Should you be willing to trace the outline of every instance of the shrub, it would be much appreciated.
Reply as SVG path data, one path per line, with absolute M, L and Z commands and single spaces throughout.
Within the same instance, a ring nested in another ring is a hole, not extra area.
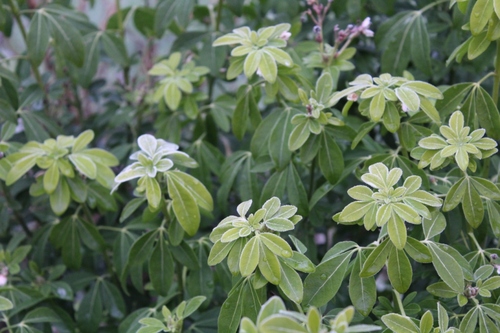
M 500 2 L 495 0 L 423 0 L 410 2 L 391 0 L 286 0 L 189 0 L 129 1 L 131 8 L 116 0 L 113 13 L 101 23 L 94 16 L 112 2 L 88 1 L 74 8 L 69 0 L 45 1 L 2 0 L 0 10 L 3 58 L 0 62 L 0 238 L 0 332 L 239 332 L 243 333 L 442 332 L 499 332 L 500 322 L 500 191 L 498 180 L 500 162 L 496 140 L 500 140 Z

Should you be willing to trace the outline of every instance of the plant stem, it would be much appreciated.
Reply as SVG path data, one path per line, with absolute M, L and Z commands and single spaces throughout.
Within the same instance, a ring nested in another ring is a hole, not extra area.
M 424 7 L 419 10 L 420 14 L 421 14 L 435 6 L 440 5 L 440 4 L 450 2 L 447 0 L 441 0 L 430 4 Z
M 117 16 L 118 29 L 120 34 L 123 39 L 124 36 L 124 29 L 122 12 L 121 11 L 120 0 L 115 0 L 115 4 Z
M 123 18 L 120 4 L 120 0 L 115 0 L 115 4 L 117 17 L 119 34 L 124 42 L 125 32 Z M 129 66 L 125 66 L 123 69 L 123 73 L 125 86 L 128 86 L 129 82 Z
M 494 81 L 492 98 L 497 106 L 497 108 L 499 104 L 498 97 L 499 99 L 500 85 L 500 40 L 497 40 L 497 48 L 495 64 L 495 77 Z
M 222 10 L 224 0 L 219 0 L 218 5 L 216 21 L 215 27 L 215 31 L 218 32 L 220 31 L 220 27 Z
M 28 47 L 28 43 L 26 30 L 23 24 L 22 23 L 21 16 L 19 10 L 12 0 L 8 0 L 11 11 L 19 27 L 25 43 L 27 49 Z M 39 71 L 37 66 L 35 65 L 31 59 L 29 61 L 36 80 L 41 89 L 44 94 L 45 98 L 47 98 L 47 94 L 45 90 L 43 82 Z
M 396 301 L 402 316 L 406 316 L 403 305 L 401 300 L 401 296 L 397 290 L 393 289 L 393 292 L 395 296 Z
M 179 298 L 179 303 L 181 303 L 184 299 L 184 295 L 183 276 L 183 265 L 176 263 L 176 273 L 178 282 Z
M 314 190 L 315 178 L 315 173 L 317 156 L 315 156 L 312 161 L 311 163 L 310 172 L 309 191 L 308 198 L 311 199 L 315 189 Z
M 22 217 L 20 213 L 15 207 L 15 201 L 6 185 L 3 181 L 0 181 L 1 187 L 8 204 L 12 210 L 14 214 L 14 218 L 20 225 L 28 237 L 32 237 L 32 233 L 29 229 L 26 223 Z

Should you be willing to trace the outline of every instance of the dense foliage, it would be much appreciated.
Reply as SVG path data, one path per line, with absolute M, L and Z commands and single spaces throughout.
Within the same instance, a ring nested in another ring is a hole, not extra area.
M 384 331 L 401 333 L 500 332 L 500 189 L 498 183 L 500 164 L 496 140 L 500 140 L 500 1 L 496 0 L 306 0 L 173 0 L 114 2 L 116 9 L 101 28 L 68 0 L 41 1 L 0 0 L 0 27 L 4 40 L 23 44 L 18 54 L 6 53 L 0 61 L 0 332 L 112 332 L 331 333 Z M 97 10 L 112 1 L 88 1 L 88 9 Z

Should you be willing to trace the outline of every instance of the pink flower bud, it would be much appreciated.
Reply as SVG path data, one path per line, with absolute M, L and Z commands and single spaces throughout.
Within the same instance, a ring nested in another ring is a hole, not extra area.
M 358 100 L 359 96 L 357 93 L 354 92 L 352 93 L 347 96 L 347 100 L 355 102 Z
M 287 31 L 283 31 L 285 32 L 282 32 L 279 38 L 283 40 L 288 41 L 288 40 L 291 36 L 291 33 Z
M 5 286 L 7 284 L 8 280 L 8 279 L 6 275 L 0 275 L 0 286 Z
M 403 102 L 402 105 L 402 109 L 404 112 L 408 112 L 409 110 L 409 109 Z

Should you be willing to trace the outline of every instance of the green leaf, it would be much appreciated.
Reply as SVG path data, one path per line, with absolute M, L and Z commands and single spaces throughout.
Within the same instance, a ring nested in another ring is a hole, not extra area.
M 432 74 L 431 65 L 431 59 L 430 42 L 426 24 L 421 14 L 415 20 L 414 25 L 415 25 L 411 33 L 411 52 L 412 60 L 415 65 L 418 69 L 424 73 L 429 76 Z
M 375 280 L 373 276 L 365 278 L 359 276 L 366 261 L 363 252 L 360 251 L 354 262 L 349 281 L 349 296 L 354 307 L 364 316 L 368 316 L 371 312 L 376 301 L 377 292 L 376 289 Z
M 219 332 L 235 333 L 239 325 L 242 314 L 243 308 L 243 303 L 247 301 L 243 296 L 245 289 L 245 279 L 240 279 L 237 284 L 233 287 L 229 293 L 227 298 L 223 304 L 218 318 L 218 326 Z
M 10 186 L 18 180 L 31 169 L 35 166 L 36 162 L 37 156 L 36 154 L 30 154 L 23 157 L 15 161 L 13 166 L 7 174 L 5 181 L 7 186 Z
M 135 241 L 130 249 L 128 260 L 129 266 L 136 266 L 140 265 L 146 261 L 151 255 L 156 238 L 158 233 L 156 229 L 148 232 L 140 237 Z
M 410 111 L 414 111 L 415 112 L 419 110 L 420 106 L 420 99 L 417 94 L 411 89 L 406 87 L 406 86 L 402 86 L 400 87 L 395 89 L 396 94 L 398 98 Z
M 351 145 L 351 150 L 355 149 L 356 147 L 367 134 L 375 127 L 376 123 L 371 121 L 370 122 L 366 122 L 364 123 L 358 128 L 356 137 L 354 139 Z
M 474 333 L 476 329 L 478 320 L 478 315 L 480 311 L 478 307 L 473 307 L 475 308 L 470 309 L 464 317 L 461 322 L 459 328 L 462 333 Z
M 389 255 L 387 266 L 387 270 L 389 279 L 394 289 L 403 294 L 408 290 L 411 284 L 412 280 L 412 270 L 410 262 L 406 255 L 404 251 L 396 248 L 393 248 Z
M 500 276 L 494 276 L 490 278 L 486 280 L 485 280 L 481 287 L 482 288 L 488 290 L 495 290 L 499 288 L 500 288 Z
M 468 187 L 468 182 L 464 180 L 466 178 L 462 178 L 456 182 L 449 190 L 444 202 L 443 207 L 443 211 L 445 212 L 450 211 L 456 207 L 462 200 Z
M 40 323 L 52 323 L 61 322 L 61 320 L 57 313 L 55 312 L 51 309 L 47 307 L 39 307 L 35 309 L 26 314 L 27 315 L 23 318 L 23 322 L 27 324 Z
M 483 178 L 477 177 L 471 177 L 471 182 L 474 187 L 479 193 L 480 195 L 484 196 L 493 200 L 500 200 L 500 190 L 495 184 L 488 180 Z
M 390 313 L 392 314 L 387 314 L 382 316 L 382 320 L 385 325 L 391 330 L 396 333 L 420 333 L 418 328 L 413 322 L 410 318 L 394 313 Z
M 371 99 L 369 110 L 371 119 L 373 122 L 377 122 L 381 120 L 385 110 L 386 102 L 384 95 L 382 92 L 380 92 Z
M 48 168 L 43 177 L 43 183 L 44 189 L 47 194 L 52 194 L 56 189 L 59 182 L 59 176 L 60 178 L 59 169 L 56 163 L 53 164 Z
M 165 241 L 160 237 L 155 248 L 152 253 L 149 260 L 149 274 L 151 281 L 153 287 L 158 294 L 162 296 L 167 296 L 168 293 L 173 280 L 175 268 L 174 262 L 169 250 L 166 245 Z
M 302 303 L 303 293 L 303 286 L 302 281 L 298 273 L 287 265 L 285 264 L 280 265 L 281 269 L 281 279 L 278 286 L 289 299 L 298 304 Z
M 425 114 L 434 122 L 437 124 L 441 124 L 440 116 L 439 113 L 435 107 L 429 100 L 425 98 L 421 98 L 420 101 L 420 107 Z
M 27 37 L 28 54 L 34 65 L 38 67 L 44 59 L 46 51 L 48 47 L 49 41 L 49 29 L 47 20 L 44 15 L 38 11 L 33 15 Z
M 190 192 L 180 183 L 172 177 L 167 177 L 169 195 L 172 199 L 172 206 L 176 217 L 179 222 L 188 235 L 193 236 L 198 230 L 200 222 L 200 213 L 195 200 Z
M 57 215 L 62 215 L 67 209 L 69 205 L 71 199 L 69 186 L 68 185 L 64 178 L 60 178 L 59 182 L 54 192 L 49 197 L 50 201 L 50 205 L 53 211 Z
M 103 316 L 103 307 L 101 295 L 98 287 L 99 283 L 96 282 L 89 291 L 89 292 L 85 294 L 76 313 L 76 320 L 82 330 L 90 332 L 93 331 L 97 331 Z
M 291 159 L 292 154 L 287 144 L 293 127 L 291 123 L 291 118 L 293 115 L 291 109 L 288 109 L 283 112 L 281 112 L 280 116 L 277 120 L 270 134 L 268 144 L 269 154 L 277 168 L 280 170 L 286 167 L 289 163 Z
M 473 84 L 469 83 L 460 83 L 450 87 L 444 91 L 443 95 L 443 99 L 437 101 L 435 107 L 439 110 L 441 115 L 445 117 L 450 114 L 457 110 L 457 109 L 473 86 Z
M 97 176 L 97 168 L 95 163 L 90 158 L 85 155 L 81 154 L 74 153 L 70 155 L 69 154 L 69 158 L 78 171 L 87 177 L 91 179 L 95 179 Z
M 290 151 L 294 151 L 302 147 L 305 143 L 311 134 L 309 128 L 309 119 L 305 119 L 299 123 L 292 131 L 289 137 L 288 146 L 288 147 Z
M 396 133 L 397 131 L 400 127 L 400 118 L 399 112 L 396 107 L 394 103 L 390 102 L 386 104 L 386 109 L 382 118 L 383 123 L 387 130 L 391 132 L 392 133 Z
M 258 264 L 259 269 L 262 274 L 265 278 L 267 280 L 271 283 L 277 285 L 280 283 L 281 277 L 281 266 L 275 254 L 266 246 L 261 243 L 260 252 L 260 256 Z
M 249 85 L 244 85 L 239 88 L 237 94 L 238 99 L 236 105 L 232 120 L 233 134 L 240 140 L 242 139 L 247 129 L 248 124 L 248 120 L 251 114 L 256 113 L 260 113 L 256 103 L 252 87 Z
M 145 7 L 137 7 L 133 13 L 133 20 L 134 24 L 138 31 L 146 37 L 152 37 L 154 33 L 154 25 L 155 11 L 153 8 Z
M 82 37 L 78 31 L 68 22 L 60 17 L 57 18 L 49 14 L 44 14 L 48 20 L 51 34 L 55 41 L 56 48 L 59 48 L 66 59 L 79 67 L 83 66 L 84 62 L 85 48 Z
M 102 34 L 97 32 L 84 36 L 84 44 L 87 51 L 85 58 L 84 63 L 80 71 L 80 85 L 85 88 L 89 87 L 98 69 L 100 52 L 99 46 L 99 42 Z
M 292 257 L 288 258 L 284 257 L 280 258 L 285 264 L 296 270 L 306 273 L 311 273 L 315 271 L 315 266 L 311 261 L 311 260 L 301 253 L 296 251 L 293 251 Z
M 196 296 L 188 300 L 185 308 L 182 315 L 182 318 L 186 318 L 188 317 L 196 311 L 202 304 L 206 299 L 206 297 L 202 296 Z
M 324 305 L 330 301 L 336 294 L 344 278 L 353 251 L 348 252 L 337 256 L 323 262 L 317 266 L 316 271 L 308 275 L 304 282 L 304 290 L 305 288 L 303 304 L 312 305 L 319 307 Z
M 485 89 L 481 87 L 475 90 L 476 108 L 476 112 L 479 122 L 480 126 L 485 129 L 488 136 L 496 140 L 500 140 L 500 134 L 498 130 L 500 127 L 500 114 L 496 105 L 493 99 Z
M 272 252 L 276 255 L 281 257 L 288 258 L 292 257 L 292 250 L 289 244 L 279 236 L 268 232 L 264 232 L 259 234 L 259 239 L 262 243 L 266 247 Z
M 488 215 L 490 223 L 493 233 L 496 237 L 500 237 L 500 205 L 496 203 L 491 200 L 489 200 L 485 203 L 487 203 L 487 207 Z
M 445 298 L 452 298 L 457 296 L 457 292 L 452 289 L 444 282 L 440 282 L 442 281 L 429 285 L 426 289 L 429 293 L 438 297 Z
M 289 333 L 307 333 L 307 330 L 300 324 L 291 318 L 280 315 L 276 314 L 278 315 L 273 315 L 269 317 L 262 321 L 259 325 L 259 331 L 263 333 L 274 333 L 278 332 Z
M 449 254 L 440 249 L 436 244 L 432 242 L 428 242 L 427 244 L 432 256 L 433 260 L 433 264 L 436 271 L 441 279 L 453 290 L 459 293 L 462 293 L 464 289 L 464 275 L 462 269 L 456 260 Z
M 493 4 L 493 0 L 477 0 L 472 9 L 470 17 L 470 29 L 473 36 L 477 35 L 481 33 L 486 26 L 493 13 L 494 9 Z
M 422 263 L 431 263 L 432 261 L 432 257 L 430 252 L 427 247 L 417 240 L 411 237 L 407 237 L 407 242 L 404 248 L 404 249 L 408 255 L 416 261 Z
M 177 261 L 185 266 L 189 269 L 196 270 L 200 269 L 200 264 L 197 259 L 197 257 L 193 250 L 186 241 L 182 240 L 178 246 L 173 246 L 169 245 L 169 248 L 173 256 Z
M 323 104 L 327 104 L 328 103 L 328 99 L 330 96 L 332 92 L 334 83 L 331 75 L 327 72 L 323 72 L 323 73 L 318 79 L 316 83 L 316 89 L 315 89 L 317 101 Z
M 424 234 L 426 238 L 426 239 L 430 239 L 442 233 L 446 227 L 446 220 L 443 214 L 439 212 L 434 212 L 431 219 L 423 219 L 422 225 L 423 227 Z
M 418 16 L 413 12 L 401 12 L 400 14 L 405 16 L 400 18 L 395 27 L 397 27 L 393 33 L 385 35 L 384 38 L 388 38 L 389 42 L 386 46 L 383 52 L 381 62 L 382 67 L 381 72 L 399 75 L 407 68 L 412 53 L 407 51 L 412 50 L 412 33 L 413 23 Z M 389 24 L 389 20 L 385 22 Z
M 489 46 L 491 42 L 487 37 L 487 31 L 485 31 L 475 36 L 471 37 L 471 41 L 468 47 L 468 60 L 472 60 L 476 58 L 486 51 L 486 50 Z
M 256 268 L 259 263 L 260 255 L 260 250 L 261 248 L 259 236 L 255 236 L 248 241 L 245 245 L 241 253 L 240 257 L 239 268 L 242 276 L 244 277 L 248 276 L 254 272 Z
M 10 300 L 2 296 L 0 296 L 0 311 L 4 311 L 12 309 L 14 305 L 13 304 Z
M 462 206 L 465 217 L 467 221 L 473 228 L 477 228 L 481 223 L 484 217 L 484 208 L 483 203 L 479 194 L 476 189 L 472 186 L 470 178 L 465 181 L 466 185 L 467 184 L 463 198 L 462 202 Z
M 183 187 L 190 192 L 190 193 L 196 201 L 197 204 L 202 208 L 208 211 L 213 211 L 213 200 L 210 194 L 204 185 L 197 179 L 183 172 L 176 170 L 167 172 L 168 177 L 175 177 L 177 183 L 182 184 Z
M 169 27 L 176 15 L 177 7 L 177 2 L 174 0 L 165 0 L 163 1 L 159 1 L 155 9 L 154 26 L 154 30 L 157 37 L 161 37 L 166 29 Z
M 434 325 L 434 322 L 432 314 L 430 310 L 428 310 L 422 316 L 420 322 L 420 333 L 430 333 Z
M 439 302 L 437 307 L 438 317 L 438 321 L 439 327 L 443 332 L 447 330 L 449 325 L 449 318 L 446 310 Z
M 344 162 L 342 152 L 339 147 L 335 141 L 329 134 L 323 133 L 321 143 L 321 147 L 319 151 L 318 158 L 318 162 L 322 173 L 328 181 L 332 184 L 337 183 L 341 176 L 344 169 Z
M 121 66 L 125 67 L 129 65 L 129 61 L 126 48 L 123 40 L 112 33 L 107 31 L 102 34 L 102 42 L 103 48 L 107 55 L 115 62 Z
M 406 243 L 407 234 L 406 227 L 404 221 L 393 213 L 392 213 L 387 224 L 387 229 L 389 237 L 391 241 L 395 247 L 401 250 L 403 249 Z
M 380 271 L 384 266 L 388 257 L 394 246 L 389 240 L 389 238 L 387 238 L 373 250 L 367 258 L 363 265 L 363 267 L 359 274 L 361 278 L 366 278 L 374 275 Z
M 261 73 L 265 80 L 271 83 L 275 83 L 277 76 L 277 66 L 275 61 L 273 57 L 266 52 L 262 52 L 262 53 L 258 67 Z

